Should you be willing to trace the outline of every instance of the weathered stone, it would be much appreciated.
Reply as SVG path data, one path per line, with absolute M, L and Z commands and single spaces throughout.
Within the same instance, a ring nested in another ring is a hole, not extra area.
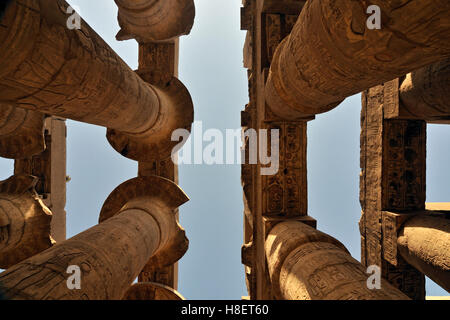
M 162 267 L 171 265 L 179 260 L 186 253 L 188 246 L 188 242 L 184 231 L 178 223 L 176 217 L 176 209 L 189 200 L 181 189 L 173 182 L 165 178 L 157 176 L 145 176 L 131 179 L 121 184 L 109 195 L 104 204 L 100 213 L 99 223 L 106 221 L 128 207 L 138 206 L 140 208 L 144 208 L 152 214 L 156 211 L 163 217 L 158 222 L 161 229 L 161 242 L 165 246 L 160 246 L 158 254 L 152 256 L 148 263 L 155 267 Z
M 136 39 L 139 43 L 150 42 L 166 41 L 176 38 L 180 36 L 189 34 L 193 25 L 195 16 L 195 6 L 193 0 L 115 0 L 119 10 L 118 19 L 121 29 L 116 36 L 117 40 L 121 40 Z
M 31 299 L 35 300 L 52 299 L 121 299 L 149 259 L 158 262 L 168 261 L 168 252 L 187 250 L 187 241 L 183 231 L 175 219 L 174 209 L 188 200 L 186 196 L 174 183 L 159 177 L 134 178 L 119 186 L 106 200 L 101 212 L 100 224 L 35 256 L 12 267 L 0 274 L 0 294 L 7 299 Z M 69 290 L 66 279 L 70 276 L 66 273 L 69 266 L 78 266 L 81 271 L 81 290 Z M 176 245 L 175 249 L 170 247 Z
M 291 34 L 279 46 L 272 62 L 268 81 L 266 85 L 265 96 L 272 111 L 282 117 L 290 119 L 295 115 L 312 115 L 329 111 L 335 107 L 347 97 L 368 88 L 404 75 L 414 70 L 444 58 L 450 54 L 450 3 L 446 0 L 441 0 L 430 2 L 413 2 L 374 0 L 370 5 L 378 5 L 381 11 L 381 29 L 368 30 L 367 23 L 370 15 L 366 14 L 369 5 L 362 1 L 332 0 L 313 0 L 307 1 Z
M 66 184 L 67 180 L 66 171 L 66 127 L 64 119 L 53 117 L 47 117 L 44 122 L 45 151 L 41 153 L 33 156 L 15 160 L 14 165 L 14 173 L 34 176 L 38 178 L 35 189 L 44 204 L 52 211 L 51 232 L 52 238 L 56 241 L 62 241 L 66 239 L 66 214 L 65 210 L 66 198 Z M 18 108 L 15 110 L 23 110 Z
M 137 72 L 148 84 L 164 86 L 174 77 L 178 76 L 179 38 L 171 42 L 145 43 L 139 43 L 139 67 Z M 178 262 L 172 265 L 160 267 L 151 264 L 147 264 L 139 275 L 138 280 L 140 283 L 145 282 L 150 282 L 162 284 L 172 288 L 177 289 L 178 283 Z M 142 177 L 144 176 L 157 175 L 168 179 L 178 184 L 178 166 L 176 166 L 170 157 L 166 159 L 156 160 L 148 162 L 140 161 L 138 165 L 138 175 Z M 187 122 L 193 119 L 189 117 L 186 117 Z M 186 123 L 187 128 L 191 123 Z
M 446 93 L 450 88 L 450 59 L 446 59 L 439 62 L 414 71 L 399 79 L 395 79 L 384 84 L 384 99 L 388 101 L 384 108 L 384 117 L 387 119 L 397 119 L 424 120 L 430 123 L 446 124 L 450 123 L 450 108 L 446 100 Z
M 399 232 L 398 239 L 398 251 L 407 262 L 429 277 L 443 288 L 450 292 L 450 211 L 447 215 L 437 216 L 422 214 L 417 215 L 406 221 Z
M 171 135 L 173 130 L 186 127 L 185 123 L 191 122 L 193 106 L 189 93 L 180 81 L 174 78 L 163 87 L 150 86 L 128 67 L 118 55 L 82 20 L 80 30 L 69 30 L 66 24 L 68 17 L 66 13 L 67 3 L 62 0 L 14 0 L 8 8 L 1 22 L 4 27 L 0 31 L 0 40 L 3 44 L 0 50 L 0 103 L 103 126 L 109 128 L 108 138 L 115 149 L 123 155 L 136 160 L 150 160 L 168 157 L 173 146 L 179 142 L 171 142 Z
M 279 130 L 279 169 L 277 173 L 273 175 L 266 175 L 262 177 L 262 200 L 263 198 L 262 211 L 264 216 L 282 216 L 287 217 L 306 216 L 308 204 L 307 187 L 307 122 L 289 122 L 274 122 L 270 123 L 265 126 L 268 133 L 268 142 L 271 146 L 270 135 L 271 130 Z
M 53 241 L 50 234 L 51 223 L 52 215 L 50 211 L 39 198 L 35 191 L 35 187 L 37 180 L 35 177 L 23 175 L 16 175 L 0 183 L 0 268 L 5 269 L 10 267 L 18 263 L 51 247 Z
M 395 232 L 387 216 L 383 217 L 383 211 L 402 212 L 425 210 L 426 182 L 426 121 L 400 120 L 394 120 L 384 119 L 384 109 L 395 99 L 389 99 L 391 90 L 389 85 L 379 85 L 363 93 L 362 100 L 363 104 L 361 116 L 361 155 L 360 198 L 362 213 L 360 223 L 362 254 L 362 262 L 364 266 L 377 265 L 382 269 L 383 277 L 413 299 L 421 300 L 425 298 L 425 278 L 421 273 L 402 259 L 397 259 Z
M 0 156 L 5 158 L 16 159 L 28 157 L 41 153 L 45 150 L 44 129 L 44 115 L 41 113 L 29 110 L 16 108 L 7 104 L 0 103 Z
M 290 300 L 379 300 L 406 300 L 409 298 L 384 280 L 381 280 L 381 289 L 370 290 L 367 284 L 369 276 L 362 264 L 352 258 L 344 246 L 337 240 L 300 222 L 292 221 L 288 222 L 281 222 L 271 229 L 267 238 L 265 249 L 272 285 L 276 298 Z
M 267 224 L 271 224 L 272 219 L 288 220 L 293 219 L 313 221 L 307 217 L 307 172 L 306 160 L 307 122 L 315 117 L 301 117 L 299 121 L 294 116 L 284 119 L 273 113 L 266 105 L 264 97 L 264 87 L 273 55 L 280 41 L 289 34 L 304 4 L 304 1 L 284 0 L 258 0 L 256 1 L 243 1 L 244 6 L 241 10 L 241 27 L 248 30 L 244 51 L 244 63 L 248 71 L 249 95 L 250 100 L 242 115 L 242 125 L 245 129 L 262 130 L 279 129 L 279 164 L 277 172 L 272 175 L 261 175 L 262 170 L 269 166 L 261 163 L 251 164 L 250 157 L 250 144 L 255 142 L 249 136 L 245 137 L 244 145 L 245 149 L 245 162 L 242 166 L 242 181 L 244 193 L 244 232 L 246 245 L 252 243 L 251 262 L 249 256 L 244 257 L 246 278 L 250 299 L 255 300 L 272 299 L 273 295 L 268 272 L 266 266 L 266 259 L 264 247 Z M 268 133 L 267 142 L 271 145 L 271 137 Z
M 411 119 L 419 119 L 426 120 L 430 122 L 438 122 L 442 119 L 450 120 L 450 105 L 448 102 L 448 93 L 450 90 L 450 59 L 447 59 L 420 69 L 408 74 L 401 84 L 400 89 L 400 96 L 403 112 L 410 115 Z M 401 118 L 407 116 L 400 114 Z

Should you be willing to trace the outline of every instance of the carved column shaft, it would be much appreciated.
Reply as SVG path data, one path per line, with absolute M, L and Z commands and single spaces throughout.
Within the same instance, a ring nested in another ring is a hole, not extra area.
M 0 101 L 4 104 L 107 127 L 111 129 L 108 133 L 108 139 L 115 149 L 125 156 L 135 159 L 147 151 L 154 159 L 171 150 L 170 135 L 175 128 L 184 127 L 176 121 L 181 121 L 177 111 L 192 108 L 192 103 L 189 93 L 180 81 L 173 79 L 170 84 L 161 88 L 147 84 L 134 72 L 123 61 L 94 30 L 81 20 L 79 29 L 68 29 L 68 20 L 72 18 L 67 12 L 67 3 L 62 0 L 14 0 L 7 9 L 1 21 L 0 40 L 3 44 L 0 50 Z M 156 141 L 164 140 L 168 146 L 163 150 L 159 150 Z
M 45 150 L 44 129 L 44 114 L 34 111 L 17 108 L 8 104 L 0 103 L 0 156 L 5 158 L 14 159 L 29 157 L 41 153 Z
M 115 0 L 116 3 L 119 8 L 118 20 L 122 30 L 116 35 L 117 40 L 126 40 L 134 38 L 139 42 L 150 42 L 170 40 L 180 36 L 189 34 L 194 22 L 195 12 L 194 0 Z
M 139 43 L 139 65 L 138 74 L 148 83 L 154 85 L 164 85 L 170 81 L 174 76 L 178 76 L 179 39 L 173 41 L 161 43 Z M 152 264 L 146 265 L 140 274 L 138 279 L 140 283 L 158 283 L 176 289 L 178 284 L 178 263 L 173 265 L 157 267 Z M 139 162 L 138 176 L 142 177 L 155 175 L 166 178 L 178 184 L 178 168 L 170 158 L 152 161 L 148 162 L 144 161 Z M 147 286 L 134 286 L 139 290 Z M 186 118 L 192 118 L 187 115 Z M 150 289 L 149 292 L 154 292 Z
M 167 260 L 167 252 L 185 250 L 187 245 L 184 233 L 176 221 L 173 209 L 186 200 L 185 196 L 176 186 L 161 178 L 151 178 L 131 181 L 128 185 L 139 185 L 148 188 L 151 183 L 154 187 L 149 190 L 154 195 L 150 198 L 142 196 L 146 191 L 128 189 L 130 197 L 125 205 L 121 205 L 121 188 L 124 184 L 114 191 L 105 203 L 102 211 L 100 224 L 86 231 L 10 268 L 0 275 L 0 294 L 7 299 L 121 299 L 141 270 L 150 259 L 156 263 Z M 70 290 L 67 285 L 67 268 L 72 265 L 77 266 L 81 269 L 81 290 Z M 175 195 L 163 195 L 163 191 L 177 191 Z M 160 193 L 155 193 L 158 187 L 154 184 L 159 183 Z M 116 207 L 121 208 L 119 212 L 114 212 Z
M 2 79 L 0 87 L 1 99 L 16 106 L 40 111 L 72 119 L 109 127 L 132 133 L 142 132 L 150 128 L 156 119 L 159 108 L 157 96 L 112 50 L 83 20 L 79 31 L 67 29 L 66 22 L 70 16 L 65 14 L 66 2 L 58 0 L 46 8 L 41 7 L 48 1 L 14 0 L 8 8 L 1 23 L 7 27 L 0 30 L 0 38 L 3 44 L 0 53 L 3 62 L 0 69 Z M 17 55 L 18 48 L 24 48 Z
M 450 3 L 446 0 L 427 2 L 414 1 L 410 2 L 375 0 L 370 3 L 380 7 L 381 29 L 368 30 L 367 23 L 370 16 L 367 12 L 368 6 L 361 1 L 333 0 L 307 1 L 292 32 L 279 46 L 273 60 L 265 94 L 268 103 L 272 110 L 281 116 L 290 118 L 294 116 L 298 117 L 327 112 L 335 107 L 347 97 L 373 86 L 404 75 L 411 71 L 442 59 L 450 54 Z
M 341 243 L 330 236 L 318 231 L 307 225 L 300 222 L 292 221 L 288 222 L 281 222 L 271 229 L 266 240 L 265 249 L 269 271 L 272 283 L 272 288 L 276 298 L 290 300 L 347 300 L 351 299 L 366 300 L 405 300 L 409 298 L 392 286 L 386 280 L 381 280 L 381 289 L 370 290 L 367 285 L 368 275 L 365 268 L 356 260 L 352 257 Z
M 7 180 L 0 183 L 0 268 L 5 269 L 10 267 L 19 262 L 24 260 L 49 248 L 53 242 L 50 234 L 52 214 L 40 199 L 35 191 L 37 180 L 35 177 L 24 175 L 15 175 Z
M 408 74 L 401 84 L 399 90 L 401 103 L 404 110 L 403 114 L 399 114 L 400 117 L 422 119 L 427 121 L 442 118 L 450 119 L 450 105 L 448 102 L 448 93 L 450 90 L 450 58 L 420 69 Z
M 48 299 L 120 299 L 147 260 L 156 250 L 160 243 L 158 224 L 152 216 L 143 210 L 127 210 L 118 216 L 78 235 L 73 238 L 62 243 L 9 269 L 0 275 L 0 292 L 8 299 L 31 299 L 35 300 Z M 67 277 L 66 270 L 71 265 L 79 266 L 82 270 L 81 285 L 81 290 L 69 290 L 66 281 Z
M 441 286 L 446 290 L 450 292 L 450 220 L 443 217 L 430 216 L 421 214 L 409 219 L 400 230 L 397 243 L 399 252 L 405 260 Z

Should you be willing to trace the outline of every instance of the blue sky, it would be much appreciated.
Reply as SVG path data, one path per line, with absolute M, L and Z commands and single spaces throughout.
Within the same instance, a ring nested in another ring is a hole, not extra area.
M 180 262 L 179 279 L 179 290 L 187 299 L 239 299 L 246 294 L 243 267 L 240 262 L 240 250 L 243 240 L 242 194 L 239 165 L 182 165 L 180 169 L 180 185 L 192 200 L 180 208 L 180 218 L 190 240 L 190 249 Z M 246 71 L 242 65 L 242 50 L 245 34 L 240 28 L 240 13 L 241 0 L 195 0 L 197 15 L 191 35 L 182 38 L 180 46 L 180 78 L 190 91 L 195 105 L 195 120 L 203 122 L 204 128 L 235 129 L 240 128 L 240 112 L 248 101 Z M 319 229 L 332 235 L 344 243 L 355 258 L 360 259 L 360 241 L 358 222 L 360 217 L 359 192 L 359 172 L 360 96 L 348 98 L 339 108 L 320 116 L 308 124 L 308 157 L 309 209 L 310 215 L 317 219 Z M 96 224 L 101 206 L 111 191 L 122 182 L 137 175 L 137 163 L 121 156 L 110 147 L 105 137 L 106 128 L 68 121 L 68 174 L 72 178 L 67 188 L 68 236 L 70 237 Z M 450 126 L 431 125 L 428 131 L 428 169 L 427 202 L 450 202 L 450 150 L 447 145 L 450 140 Z M 115 35 L 119 28 L 116 20 L 117 10 L 113 1 L 70 0 L 71 4 L 79 6 L 83 17 L 133 69 L 137 68 L 137 45 L 135 41 L 116 42 Z M 0 159 L 0 178 L 4 179 L 12 175 L 12 161 Z M 427 295 L 448 295 L 443 289 L 427 281 Z

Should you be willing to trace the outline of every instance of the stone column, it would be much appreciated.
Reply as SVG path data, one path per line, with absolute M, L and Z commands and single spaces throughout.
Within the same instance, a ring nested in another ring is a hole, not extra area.
M 426 188 L 426 156 L 427 126 L 424 120 L 409 120 L 387 119 L 388 110 L 398 99 L 398 82 L 391 81 L 382 85 L 371 88 L 362 94 L 361 130 L 360 187 L 360 201 L 362 213 L 359 223 L 361 236 L 361 262 L 366 266 L 376 265 L 381 267 L 383 277 L 411 298 L 417 300 L 425 300 L 425 278 L 422 273 L 417 270 L 397 255 L 397 242 L 394 238 L 397 234 L 393 220 L 383 213 L 388 212 L 401 212 L 405 213 L 425 210 Z
M 158 177 L 147 177 L 129 180 L 114 190 L 105 202 L 100 215 L 100 224 L 33 257 L 14 266 L 0 274 L 0 295 L 7 299 L 31 299 L 35 300 L 48 299 L 121 299 L 144 266 L 149 260 L 156 264 L 169 263 L 183 255 L 188 245 L 184 230 L 176 222 L 174 210 L 189 199 L 172 181 Z M 80 289 L 69 289 L 67 280 L 70 275 L 66 273 L 69 266 L 80 267 Z
M 367 14 L 368 6 L 359 1 L 335 0 L 313 0 L 307 1 L 297 22 L 290 35 L 279 45 L 272 62 L 265 94 L 267 101 L 273 112 L 288 118 L 305 116 L 326 112 L 334 108 L 347 97 L 368 88 L 404 75 L 414 70 L 445 58 L 450 52 L 450 1 L 440 0 L 430 2 L 420 1 L 409 2 L 377 0 L 371 1 L 371 5 L 377 5 L 380 10 L 381 29 L 369 29 L 367 25 L 369 18 L 373 18 L 373 13 Z
M 407 262 L 426 275 L 446 290 L 450 292 L 450 220 L 443 217 L 421 214 L 407 220 L 400 230 L 397 241 L 399 253 Z
M 24 175 L 15 175 L 7 180 L 0 183 L 0 268 L 5 269 L 10 267 L 22 261 L 47 249 L 52 245 L 53 241 L 51 237 L 51 224 L 52 214 L 38 196 L 35 190 L 35 186 L 38 181 L 36 177 Z
M 70 24 L 73 14 L 66 14 L 68 5 L 64 0 L 14 0 L 7 8 L 1 21 L 0 40 L 2 44 L 0 51 L 0 103 L 111 128 L 108 138 L 113 147 L 123 155 L 133 159 L 143 158 L 142 154 L 154 159 L 161 157 L 166 158 L 167 154 L 161 155 L 157 146 L 161 139 L 169 145 L 177 145 L 170 138 L 173 130 L 183 126 L 177 122 L 185 117 L 184 110 L 189 115 L 193 107 L 189 93 L 182 83 L 176 79 L 160 87 L 147 84 L 125 64 L 123 60 L 81 19 L 79 26 Z
M 0 157 L 14 159 L 29 157 L 42 153 L 45 149 L 44 128 L 44 114 L 34 111 L 16 108 L 7 104 L 0 103 Z
M 194 0 L 115 0 L 119 10 L 118 19 L 121 29 L 116 36 L 117 40 L 121 40 L 136 39 L 139 43 L 148 42 L 154 42 L 167 40 L 171 40 L 180 36 L 189 34 L 194 22 L 195 12 Z
M 450 58 L 420 69 L 408 74 L 400 85 L 400 99 L 403 109 L 399 116 L 404 118 L 406 117 L 426 120 L 430 122 L 436 121 L 440 118 L 450 119 L 450 105 L 448 102 L 448 94 L 450 90 Z
M 44 204 L 52 211 L 51 235 L 54 240 L 59 242 L 66 239 L 66 214 L 65 210 L 66 198 L 66 127 L 64 119 L 53 117 L 48 117 L 43 121 L 45 132 L 41 133 L 45 142 L 45 149 L 42 153 L 32 156 L 25 156 L 19 159 L 15 159 L 14 166 L 14 175 L 30 175 L 38 178 L 35 189 Z M 27 111 L 18 108 L 14 110 Z M 30 141 L 35 137 L 29 136 Z
M 318 231 L 303 223 L 294 221 L 280 223 L 274 226 L 268 234 L 265 246 L 266 257 L 274 295 L 277 299 L 294 300 L 347 300 L 351 299 L 364 300 L 405 300 L 409 298 L 386 281 L 381 279 L 381 289 L 369 289 L 367 284 L 369 275 L 364 266 L 352 257 L 341 243 L 330 236 Z
M 272 300 L 271 286 L 269 279 L 264 248 L 267 228 L 266 224 L 277 220 L 296 219 L 312 225 L 316 222 L 308 216 L 307 193 L 307 121 L 314 117 L 308 117 L 299 121 L 292 116 L 283 120 L 268 109 L 264 96 L 264 88 L 273 54 L 282 39 L 289 35 L 302 9 L 304 1 L 279 0 L 275 1 L 255 0 L 245 0 L 241 9 L 241 30 L 248 30 L 244 50 L 244 64 L 247 69 L 249 92 L 249 101 L 241 115 L 241 124 L 246 134 L 243 141 L 245 152 L 245 161 L 243 161 L 241 178 L 244 194 L 244 244 L 242 248 L 242 262 L 245 266 L 245 273 L 249 299 L 254 300 Z M 268 170 L 271 164 L 264 164 L 252 155 L 258 142 L 264 140 L 266 134 L 268 146 L 278 147 L 279 153 L 278 170 Z M 278 132 L 279 139 L 271 135 Z M 258 138 L 253 132 L 261 132 Z
M 178 76 L 179 38 L 173 41 L 154 43 L 139 43 L 139 68 L 137 72 L 147 83 L 154 85 L 163 85 L 171 81 L 173 78 Z M 178 263 L 173 265 L 157 267 L 151 264 L 145 266 L 139 276 L 139 282 L 144 283 L 158 283 L 177 289 L 178 281 Z M 143 161 L 139 161 L 138 166 L 138 176 L 144 176 L 157 175 L 168 179 L 178 184 L 178 166 L 174 164 L 170 156 L 169 158 L 157 160 L 149 162 Z M 185 127 L 188 128 L 191 124 L 193 116 L 185 116 L 186 122 Z M 164 147 L 168 143 L 162 143 L 160 147 Z

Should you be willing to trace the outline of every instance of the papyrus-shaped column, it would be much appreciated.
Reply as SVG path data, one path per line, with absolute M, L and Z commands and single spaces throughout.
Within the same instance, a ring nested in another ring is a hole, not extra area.
M 404 75 L 414 70 L 444 58 L 450 54 L 450 4 L 449 0 L 423 1 L 394 1 L 376 0 L 369 3 L 378 6 L 368 15 L 368 5 L 360 1 L 334 0 L 311 0 L 306 3 L 292 32 L 279 46 L 273 59 L 266 87 L 265 96 L 272 111 L 283 117 L 291 118 L 317 114 L 329 111 L 335 107 L 347 97 L 379 84 Z M 377 15 L 381 22 L 381 29 L 369 29 L 367 24 L 375 18 L 373 14 Z
M 195 7 L 194 0 L 116 0 L 115 1 L 119 9 L 118 19 L 121 29 L 116 36 L 117 40 L 122 40 L 135 39 L 139 42 L 155 42 L 169 40 L 176 38 L 180 36 L 189 34 L 193 25 L 195 16 Z
M 338 241 L 330 236 L 318 231 L 307 225 L 297 221 L 280 222 L 272 228 L 268 234 L 265 246 L 266 257 L 274 295 L 277 299 L 294 300 L 346 300 L 353 299 L 362 300 L 409 299 L 404 294 L 384 280 L 381 280 L 381 289 L 369 289 L 367 284 L 369 276 L 363 266 L 349 254 L 345 247 Z
M 187 251 L 188 242 L 184 231 L 177 223 L 174 212 L 176 208 L 188 200 L 187 196 L 170 180 L 156 177 L 137 178 L 127 181 L 114 190 L 104 204 L 100 217 L 100 224 L 86 231 L 10 268 L 0 275 L 0 295 L 7 299 L 31 299 L 35 300 L 48 299 L 121 299 L 144 266 L 149 260 L 157 264 L 174 263 Z M 69 276 L 66 272 L 71 265 L 80 269 L 80 289 L 69 289 L 67 280 Z
M 0 268 L 5 269 L 10 267 L 22 261 L 51 247 L 53 241 L 51 237 L 51 223 L 52 215 L 50 211 L 39 198 L 35 190 L 35 186 L 37 182 L 37 178 L 25 175 L 15 175 L 7 180 L 0 183 Z
M 109 128 L 108 138 L 113 147 L 123 155 L 136 160 L 167 158 L 170 154 L 170 145 L 176 146 L 177 142 L 171 142 L 171 135 L 173 130 L 186 127 L 187 122 L 190 126 L 193 106 L 189 93 L 182 83 L 175 78 L 164 86 L 158 87 L 147 84 L 134 72 L 125 63 L 105 42 L 100 36 L 81 19 L 79 26 L 69 24 L 74 13 L 68 14 L 68 4 L 62 0 L 14 0 L 7 8 L 1 22 L 2 26 L 0 33 L 0 103 L 41 112 L 61 117 L 103 126 Z M 160 150 L 161 140 L 165 146 L 164 150 Z
M 422 214 L 414 217 L 406 221 L 399 232 L 397 241 L 399 253 L 407 262 L 426 275 L 446 290 L 450 292 L 450 219 L 443 217 Z

